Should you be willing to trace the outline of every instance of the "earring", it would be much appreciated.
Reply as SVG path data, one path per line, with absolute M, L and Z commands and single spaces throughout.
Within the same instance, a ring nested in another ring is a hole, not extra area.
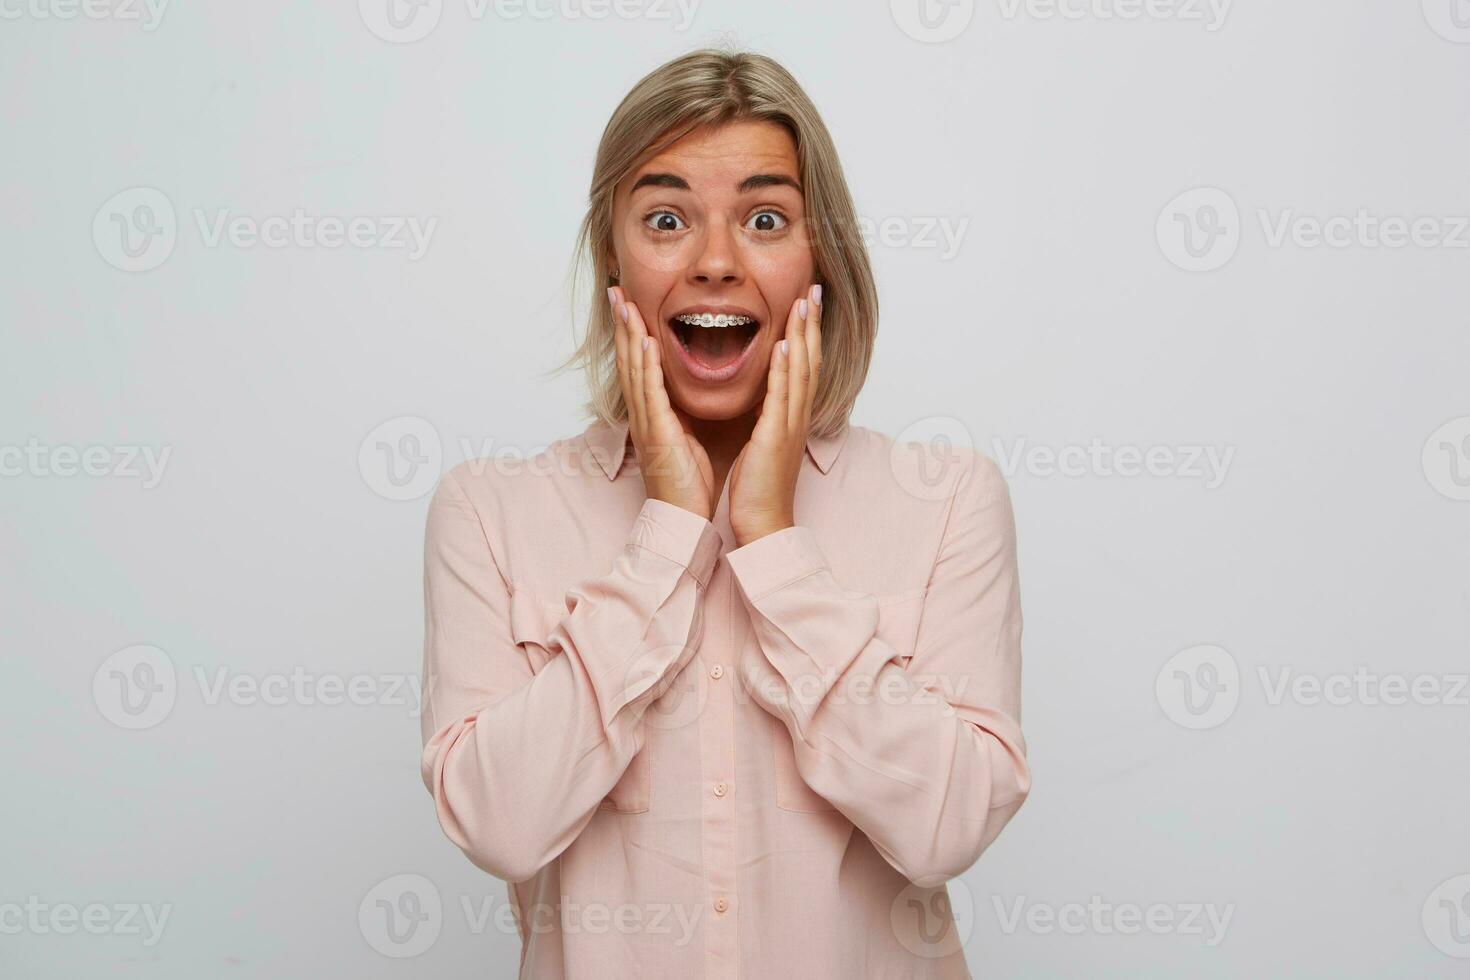
M 620 270 L 614 268 L 610 274 L 612 279 L 615 281 L 619 278 Z

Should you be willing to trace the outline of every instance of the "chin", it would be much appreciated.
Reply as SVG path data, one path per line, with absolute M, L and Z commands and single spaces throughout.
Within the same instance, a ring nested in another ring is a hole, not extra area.
M 682 390 L 671 392 L 671 402 L 691 417 L 709 421 L 722 421 L 742 417 L 758 406 L 760 392 L 754 393 L 729 389 L 721 390 L 719 386 L 698 385 L 694 391 Z

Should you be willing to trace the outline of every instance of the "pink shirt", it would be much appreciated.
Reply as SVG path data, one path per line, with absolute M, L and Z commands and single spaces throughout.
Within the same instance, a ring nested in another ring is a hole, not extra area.
M 752 979 L 969 978 L 943 882 L 970 867 L 1022 805 L 1031 781 L 1020 723 L 1021 617 L 1013 514 L 1004 478 L 988 456 L 957 448 L 948 459 L 857 425 L 809 442 L 794 500 L 796 525 L 735 548 L 725 487 L 712 521 L 647 496 L 626 425 L 594 424 L 510 469 L 489 459 L 462 463 L 443 478 L 431 502 L 426 531 L 423 774 L 445 833 L 478 867 L 507 881 L 523 943 L 521 978 Z

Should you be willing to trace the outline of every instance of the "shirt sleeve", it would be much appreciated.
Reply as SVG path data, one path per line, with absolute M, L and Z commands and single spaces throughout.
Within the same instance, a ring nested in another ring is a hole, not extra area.
M 957 485 L 924 599 L 914 653 L 905 667 L 900 653 L 877 635 L 878 598 L 838 584 L 810 529 L 799 525 L 766 535 L 725 555 L 751 615 L 759 650 L 741 663 L 741 676 L 758 701 L 784 723 L 791 734 L 798 771 L 807 784 L 846 815 L 894 868 L 919 885 L 934 886 L 969 868 L 1022 805 L 1032 783 L 1020 723 L 1021 617 L 1014 518 L 1005 480 L 992 460 L 974 451 Z
M 605 576 L 577 584 L 566 593 L 567 612 L 547 641 L 553 658 L 536 673 L 510 631 L 510 584 L 492 551 L 474 504 L 452 472 L 443 477 L 429 505 L 425 539 L 425 623 L 422 775 L 445 833 L 480 869 L 511 882 L 529 879 L 573 842 L 644 743 L 642 716 L 692 656 L 702 629 L 702 596 L 720 551 L 721 538 L 710 520 L 653 497 L 645 500 L 622 550 Z

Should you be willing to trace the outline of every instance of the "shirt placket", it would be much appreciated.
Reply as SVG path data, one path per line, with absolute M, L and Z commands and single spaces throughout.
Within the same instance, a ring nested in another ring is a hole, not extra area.
M 736 900 L 737 827 L 735 794 L 741 789 L 735 785 L 735 700 L 732 686 L 736 681 L 733 636 L 732 584 L 728 568 L 722 561 L 715 566 L 706 598 L 707 643 L 702 644 L 701 668 L 705 671 L 709 695 L 699 718 L 701 754 L 701 799 L 703 859 L 707 882 L 705 915 L 706 977 L 712 980 L 738 980 L 737 924 L 740 910 Z

